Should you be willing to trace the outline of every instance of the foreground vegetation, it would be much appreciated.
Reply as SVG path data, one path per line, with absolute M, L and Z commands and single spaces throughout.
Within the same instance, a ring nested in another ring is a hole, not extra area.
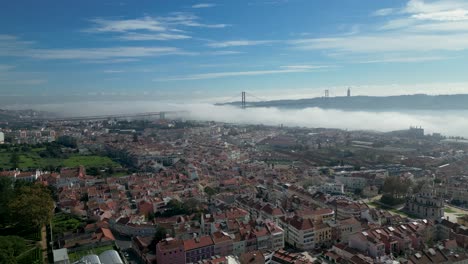
M 22 263 L 29 264 L 42 263 L 42 250 L 38 247 L 38 243 L 41 239 L 41 227 L 48 223 L 52 219 L 54 206 L 50 190 L 42 185 L 33 184 L 20 181 L 14 182 L 11 178 L 0 177 L 0 263 L 6 263 L 11 264 Z

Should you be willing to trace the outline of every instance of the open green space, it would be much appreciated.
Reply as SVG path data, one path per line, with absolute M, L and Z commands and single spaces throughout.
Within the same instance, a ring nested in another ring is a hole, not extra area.
M 17 151 L 18 159 L 18 169 L 25 169 L 66 167 L 77 167 L 81 165 L 88 167 L 96 167 L 103 168 L 114 167 L 112 168 L 120 167 L 120 165 L 112 160 L 108 157 L 95 155 L 87 156 L 81 155 L 74 153 L 60 157 L 41 157 L 40 153 L 45 150 L 43 148 L 35 148 L 25 151 Z M 0 151 L 0 169 L 11 169 L 14 167 L 12 161 L 13 151 L 2 149 Z
M 114 249 L 114 246 L 112 245 L 107 245 L 105 246 L 97 247 L 90 249 L 82 250 L 74 252 L 68 254 L 69 256 L 70 262 L 72 262 L 72 263 L 80 259 L 85 256 L 90 254 L 94 254 L 98 255 L 105 251 Z
M 456 213 L 458 212 L 454 210 L 449 207 L 445 207 L 444 210 L 445 213 Z
M 55 214 L 52 220 L 52 229 L 54 233 L 58 234 L 70 231 L 75 231 L 84 225 L 84 222 L 82 221 L 77 217 L 69 214 L 63 213 L 59 213 Z
M 82 156 L 76 155 L 78 156 L 72 156 L 62 162 L 63 166 L 68 167 L 77 167 L 81 165 L 85 166 L 86 167 L 118 167 L 119 165 L 108 157 L 98 156 Z
M 391 213 L 400 215 L 404 217 L 415 218 L 420 218 L 415 215 L 410 214 L 404 211 L 393 208 L 389 206 L 387 206 L 376 201 L 371 201 L 373 202 L 366 203 L 370 206 L 379 209 L 385 210 L 391 212 Z

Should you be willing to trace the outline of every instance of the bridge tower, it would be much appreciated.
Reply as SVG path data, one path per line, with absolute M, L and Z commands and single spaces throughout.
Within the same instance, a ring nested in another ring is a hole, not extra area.
M 241 103 L 241 108 L 244 109 L 246 108 L 246 93 L 244 90 L 241 95 L 242 98 Z

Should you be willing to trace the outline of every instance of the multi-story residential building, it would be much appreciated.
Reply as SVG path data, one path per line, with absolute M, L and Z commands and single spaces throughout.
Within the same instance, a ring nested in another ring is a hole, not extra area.
M 231 236 L 226 233 L 217 231 L 219 232 L 212 233 L 212 237 L 214 245 L 214 253 L 215 255 L 226 256 L 231 255 L 233 252 L 233 240 Z
M 246 249 L 245 240 L 243 240 L 239 232 L 232 234 L 234 235 L 233 244 L 233 254 L 237 256 L 239 256 L 246 251 Z
M 365 253 L 370 256 L 374 258 L 382 256 L 386 255 L 385 254 L 385 247 L 384 243 L 377 239 L 371 234 L 365 231 L 349 236 L 349 245 L 350 247 L 358 250 Z
M 196 263 L 201 260 L 211 258 L 214 254 L 214 244 L 212 238 L 209 236 L 202 236 L 189 239 L 183 241 L 185 252 L 186 263 Z
M 186 264 L 186 256 L 184 247 L 184 243 L 183 241 L 171 238 L 166 238 L 158 243 L 156 246 L 156 257 L 157 263 L 172 264 Z
M 314 225 L 314 239 L 315 247 L 328 246 L 332 243 L 332 229 L 330 225 L 326 223 L 322 222 L 316 222 Z
M 280 220 L 280 224 L 285 231 L 285 241 L 292 246 L 299 249 L 304 250 L 310 250 L 315 248 L 315 239 L 314 237 L 315 233 L 314 228 L 314 224 L 312 219 L 306 219 L 295 216 L 291 218 L 282 217 Z

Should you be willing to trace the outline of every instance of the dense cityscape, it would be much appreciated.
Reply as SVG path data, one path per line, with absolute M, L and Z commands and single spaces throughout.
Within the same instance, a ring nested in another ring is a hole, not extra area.
M 468 259 L 467 179 L 468 145 L 465 139 L 425 133 L 421 126 L 393 132 L 349 131 L 335 129 L 233 124 L 157 118 L 65 121 L 36 121 L 24 113 L 15 124 L 3 123 L 0 135 L 0 173 L 2 200 L 2 229 L 14 236 L 18 247 L 28 248 L 29 253 L 1 251 L 2 263 L 8 263 L 8 257 L 19 258 L 17 263 L 42 263 L 43 258 L 52 263 L 312 263 L 465 263 Z M 28 231 L 19 236 L 13 233 L 26 226 Z M 13 243 L 10 236 L 3 243 Z M 36 246 L 30 242 L 31 238 L 38 241 Z M 14 116 L 18 112 L 4 111 Z
M 468 0 L 157 0 L 44 0 L 3 0 L 0 6 L 0 264 L 468 264 Z

